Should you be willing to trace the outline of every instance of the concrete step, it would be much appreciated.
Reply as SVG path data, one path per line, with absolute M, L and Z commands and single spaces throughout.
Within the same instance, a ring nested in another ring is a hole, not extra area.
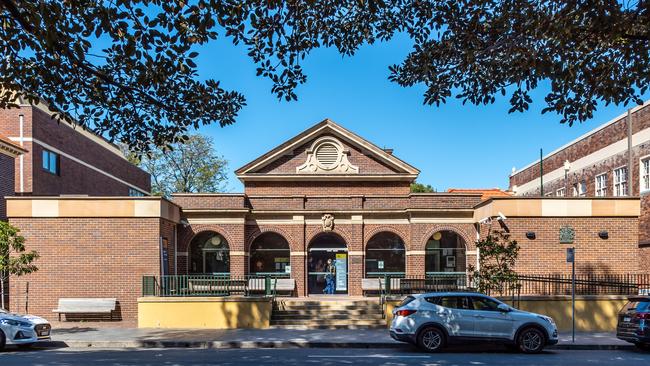
M 382 314 L 373 314 L 365 315 L 361 317 L 351 317 L 347 315 L 302 315 L 280 314 L 276 314 L 274 313 L 271 318 L 271 321 L 280 320 L 312 320 L 316 321 L 333 319 L 348 320 L 354 319 L 363 320 L 383 320 Z
M 303 330 L 307 330 L 314 329 L 312 330 L 342 329 L 387 329 L 387 326 L 385 322 L 380 323 L 367 324 L 347 323 L 318 323 L 312 324 L 306 323 L 284 324 L 276 324 L 272 323 L 271 326 L 272 329 L 286 329 Z
M 274 306 L 274 310 L 279 310 L 283 311 L 292 310 L 362 310 L 377 311 L 381 311 L 382 307 L 378 304 L 367 305 L 349 304 L 328 304 L 324 305 L 314 304 L 306 305 L 284 304 L 277 304 Z
M 273 310 L 273 315 L 300 316 L 333 316 L 344 315 L 344 316 L 360 318 L 367 316 L 381 315 L 382 311 L 379 309 L 373 309 L 369 310 L 365 309 L 326 310 L 316 309 L 297 309 L 295 310 Z

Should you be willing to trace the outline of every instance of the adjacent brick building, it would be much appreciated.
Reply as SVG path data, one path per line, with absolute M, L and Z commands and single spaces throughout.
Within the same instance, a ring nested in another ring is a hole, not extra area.
M 510 189 L 518 196 L 541 196 L 543 180 L 543 196 L 548 197 L 641 197 L 641 206 L 639 224 L 639 266 L 650 271 L 650 208 L 648 195 L 650 191 L 650 101 L 644 105 L 634 108 L 544 156 L 541 165 L 539 159 L 518 170 L 514 170 L 510 176 Z M 540 179 L 542 168 L 544 173 Z
M 150 191 L 150 175 L 127 161 L 119 148 L 91 132 L 64 122 L 59 122 L 51 118 L 51 114 L 41 102 L 39 105 L 20 104 L 19 108 L 0 109 L 0 133 L 13 143 L 28 151 L 15 160 L 15 194 L 32 196 L 63 195 L 132 196 L 148 195 Z

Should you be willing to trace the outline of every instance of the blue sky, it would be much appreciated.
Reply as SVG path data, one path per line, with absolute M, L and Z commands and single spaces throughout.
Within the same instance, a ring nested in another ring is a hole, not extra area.
M 540 147 L 549 152 L 624 112 L 625 106 L 601 106 L 592 120 L 571 127 L 559 123 L 560 117 L 555 114 L 540 114 L 547 88 L 541 87 L 533 95 L 534 103 L 527 113 L 508 114 L 508 96 L 500 98 L 492 105 L 484 106 L 464 105 L 455 99 L 439 107 L 422 105 L 423 86 L 403 88 L 387 80 L 389 65 L 399 63 L 411 48 L 407 39 L 397 38 L 390 42 L 363 47 L 354 57 L 343 58 L 334 49 L 320 49 L 308 56 L 303 65 L 308 77 L 307 83 L 298 88 L 298 102 L 279 101 L 270 91 L 271 81 L 255 76 L 256 66 L 248 57 L 244 48 L 232 45 L 229 40 L 221 39 L 204 47 L 197 61 L 200 77 L 220 80 L 224 88 L 238 90 L 246 95 L 247 105 L 240 114 L 236 124 L 222 128 L 217 125 L 204 126 L 199 131 L 214 137 L 217 151 L 229 161 L 229 191 L 240 192 L 243 188 L 233 171 L 321 120 L 328 117 L 381 147 L 393 148 L 395 155 L 421 170 L 418 181 L 432 186 L 441 191 L 451 187 L 470 188 L 507 187 L 509 174 L 513 166 L 519 168 L 538 158 Z

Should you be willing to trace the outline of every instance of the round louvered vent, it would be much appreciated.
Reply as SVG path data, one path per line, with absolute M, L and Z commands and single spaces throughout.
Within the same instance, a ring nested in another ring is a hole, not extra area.
M 316 158 L 319 163 L 324 166 L 328 167 L 334 165 L 338 161 L 339 153 L 337 147 L 329 143 L 325 143 L 318 148 L 316 152 Z

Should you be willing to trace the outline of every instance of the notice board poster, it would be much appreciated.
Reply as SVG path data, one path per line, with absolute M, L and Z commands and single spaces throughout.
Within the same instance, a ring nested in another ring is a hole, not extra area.
M 347 291 L 347 253 L 337 253 L 336 256 L 335 266 L 336 270 L 336 291 Z

